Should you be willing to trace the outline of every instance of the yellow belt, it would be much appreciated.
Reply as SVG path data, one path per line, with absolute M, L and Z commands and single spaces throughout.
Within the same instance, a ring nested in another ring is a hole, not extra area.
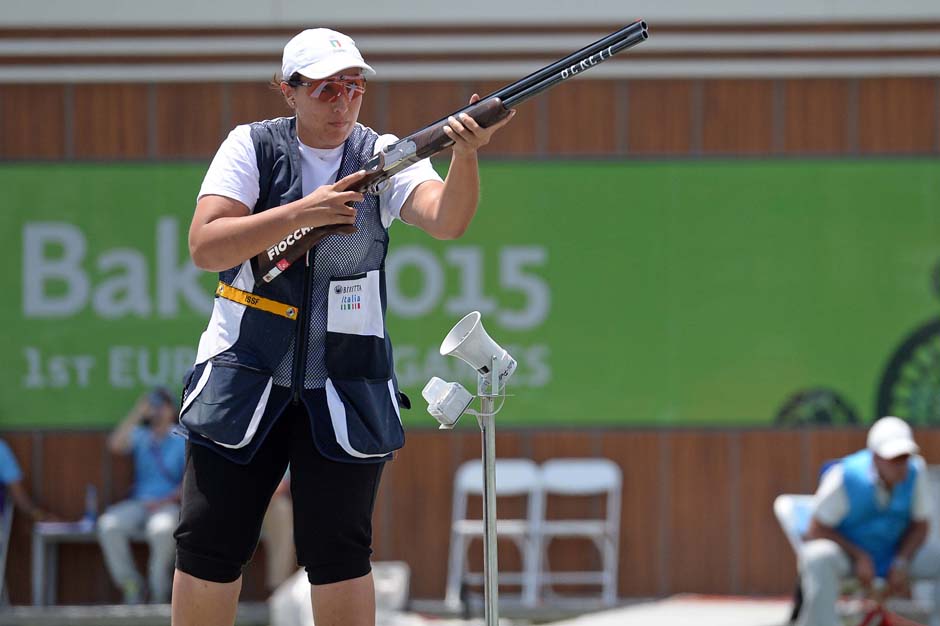
M 243 291 L 225 283 L 220 281 L 215 292 L 217 296 L 254 308 L 278 315 L 292 320 L 296 320 L 298 313 L 298 308 L 265 298 L 252 293 Z

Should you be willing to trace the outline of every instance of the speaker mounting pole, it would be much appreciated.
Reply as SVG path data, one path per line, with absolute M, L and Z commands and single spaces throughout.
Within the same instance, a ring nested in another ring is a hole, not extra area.
M 498 626 L 498 568 L 496 528 L 495 453 L 495 399 L 499 394 L 499 359 L 495 354 L 492 358 L 488 374 L 478 374 L 478 394 L 481 400 L 481 411 L 478 420 L 482 435 L 482 457 L 484 480 L 483 484 L 484 542 L 484 626 Z

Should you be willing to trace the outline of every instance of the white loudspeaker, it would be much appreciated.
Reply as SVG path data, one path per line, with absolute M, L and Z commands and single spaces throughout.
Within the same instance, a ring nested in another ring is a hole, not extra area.
M 463 386 L 456 382 L 446 382 L 438 377 L 432 377 L 422 391 L 422 395 L 428 404 L 428 412 L 440 422 L 442 429 L 452 429 L 461 416 L 468 408 L 474 397 Z
M 511 376 L 518 365 L 514 358 L 488 335 L 481 322 L 481 315 L 477 310 L 467 315 L 458 322 L 448 334 L 443 341 L 440 348 L 440 354 L 454 356 L 466 362 L 485 378 L 487 382 L 493 356 L 498 358 L 497 370 L 500 387 Z

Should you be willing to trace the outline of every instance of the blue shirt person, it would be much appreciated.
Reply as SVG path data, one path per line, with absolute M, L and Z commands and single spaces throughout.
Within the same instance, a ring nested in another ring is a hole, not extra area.
M 122 591 L 125 603 L 139 603 L 145 599 L 145 581 L 135 566 L 129 543 L 132 536 L 144 537 L 149 545 L 147 584 L 150 602 L 163 603 L 169 601 L 171 572 L 175 543 L 172 535 L 179 515 L 179 490 L 183 474 L 185 440 L 173 432 L 177 417 L 177 405 L 168 390 L 157 388 L 137 399 L 137 403 L 108 438 L 108 448 L 114 454 L 130 454 L 133 458 L 134 480 L 130 497 L 109 507 L 98 521 L 97 531 L 107 567 L 113 582 Z
M 150 502 L 177 501 L 182 476 L 185 452 L 185 441 L 182 437 L 167 433 L 159 433 L 152 428 L 137 425 L 131 433 L 131 447 L 134 461 L 135 479 L 131 495 L 132 499 Z
M 34 504 L 23 484 L 23 473 L 17 460 L 7 443 L 0 438 L 0 511 L 4 510 L 8 504 L 8 498 L 12 500 L 18 510 L 28 516 L 34 521 L 48 520 L 54 517 Z

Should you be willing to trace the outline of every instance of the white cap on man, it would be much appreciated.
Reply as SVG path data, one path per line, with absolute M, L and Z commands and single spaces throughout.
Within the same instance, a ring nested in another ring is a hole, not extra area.
M 867 448 L 880 457 L 886 459 L 893 459 L 903 455 L 919 453 L 919 447 L 914 441 L 911 428 L 904 420 L 893 416 L 886 416 L 876 421 L 869 430 L 867 438 Z
M 365 75 L 374 75 L 375 71 L 365 62 L 354 41 L 345 34 L 325 28 L 306 29 L 294 37 L 284 46 L 282 64 L 282 80 L 289 80 L 296 72 L 310 79 L 320 79 L 330 77 L 345 69 L 354 67 L 362 69 Z

